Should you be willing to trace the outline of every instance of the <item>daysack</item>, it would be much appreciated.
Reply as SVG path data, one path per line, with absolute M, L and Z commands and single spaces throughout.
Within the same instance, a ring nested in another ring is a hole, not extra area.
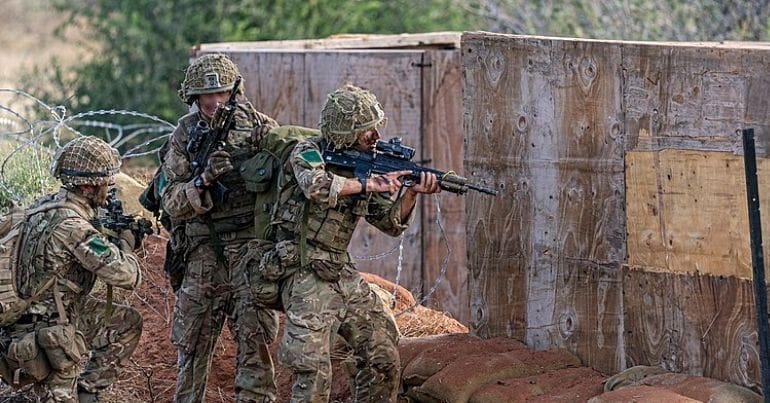
M 270 213 L 279 196 L 281 189 L 286 183 L 280 180 L 283 167 L 296 144 L 303 140 L 320 135 L 320 130 L 297 126 L 283 126 L 270 130 L 260 142 L 261 151 L 241 165 L 240 171 L 248 190 L 256 193 L 255 212 L 255 227 L 257 239 L 269 239 L 268 235 L 270 220 Z
M 19 240 L 24 232 L 28 216 L 54 208 L 62 207 L 63 203 L 46 203 L 38 207 L 30 210 L 25 210 L 15 205 L 12 206 L 8 214 L 0 216 L 0 327 L 11 325 L 26 311 L 30 304 L 34 302 L 46 291 L 56 283 L 56 276 L 52 278 L 38 290 L 36 294 L 26 299 L 20 297 L 16 285 L 16 268 L 21 246 Z M 48 225 L 55 225 L 53 222 Z

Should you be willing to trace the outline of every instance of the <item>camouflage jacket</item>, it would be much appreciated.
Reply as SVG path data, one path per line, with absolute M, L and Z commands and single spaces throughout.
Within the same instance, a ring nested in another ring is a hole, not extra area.
M 139 285 L 141 278 L 138 261 L 132 253 L 123 251 L 111 242 L 92 224 L 97 216 L 97 212 L 84 197 L 62 188 L 59 192 L 39 199 L 33 204 L 33 208 L 46 203 L 61 203 L 62 206 L 30 215 L 20 240 L 21 246 L 16 272 L 16 285 L 21 297 L 28 298 L 41 288 L 53 277 L 57 278 L 57 285 L 47 290 L 40 301 L 30 307 L 28 312 L 33 314 L 50 315 L 57 312 L 54 296 L 54 287 L 61 292 L 63 305 L 68 316 L 79 309 L 87 296 L 92 290 L 97 277 L 107 284 L 126 289 L 133 289 Z
M 352 177 L 352 172 L 332 169 L 323 163 L 320 136 L 299 142 L 288 159 L 289 169 L 286 174 L 293 176 L 294 185 L 287 186 L 283 192 L 277 206 L 273 224 L 277 226 L 278 240 L 297 239 L 303 234 L 311 244 L 333 252 L 342 253 L 346 251 L 356 225 L 360 217 L 390 236 L 398 236 L 407 228 L 414 215 L 410 213 L 405 223 L 401 221 L 400 203 L 395 202 L 386 195 L 379 193 L 368 193 L 364 196 L 358 195 L 339 196 L 345 179 Z
M 259 141 L 264 133 L 278 126 L 275 120 L 255 110 L 250 103 L 239 103 L 235 118 L 235 127 L 229 133 L 225 150 L 230 154 L 234 169 L 217 180 L 228 188 L 227 199 L 220 205 L 215 205 L 209 190 L 200 194 L 195 186 L 191 164 L 194 157 L 187 152 L 187 145 L 195 127 L 202 118 L 197 111 L 182 117 L 170 139 L 170 146 L 163 164 L 163 171 L 168 181 L 162 196 L 162 206 L 173 222 L 185 222 L 187 235 L 195 237 L 208 235 L 209 229 L 202 216 L 208 213 L 216 231 L 220 233 L 252 229 L 254 213 L 254 194 L 245 190 L 245 182 L 239 172 L 240 164 L 255 155 L 259 150 Z

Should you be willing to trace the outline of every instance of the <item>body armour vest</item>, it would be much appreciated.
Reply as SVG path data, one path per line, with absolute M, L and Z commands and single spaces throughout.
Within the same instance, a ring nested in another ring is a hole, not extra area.
M 290 239 L 300 240 L 303 236 L 311 246 L 316 246 L 326 250 L 338 253 L 345 253 L 350 242 L 359 219 L 367 214 L 367 199 L 359 196 L 344 196 L 339 198 L 336 207 L 332 208 L 308 200 L 300 189 L 292 172 L 288 170 L 286 174 L 289 178 L 287 186 L 282 190 L 275 208 L 273 223 L 276 227 L 276 237 L 278 241 Z M 354 176 L 351 171 L 329 169 L 335 174 L 349 178 Z M 320 145 L 320 138 L 312 140 Z
M 254 222 L 254 214 L 255 194 L 246 189 L 246 184 L 240 173 L 240 168 L 243 162 L 251 158 L 259 151 L 258 146 L 252 138 L 252 133 L 258 117 L 249 103 L 239 103 L 235 116 L 235 127 L 229 132 L 224 150 L 230 154 L 233 170 L 221 176 L 217 180 L 228 189 L 222 203 L 215 203 L 209 214 L 214 230 L 218 233 L 233 232 L 247 230 L 251 230 Z M 193 236 L 208 236 L 209 228 L 202 217 L 188 220 L 187 234 Z M 179 122 L 183 127 L 187 137 L 184 142 L 185 147 L 200 118 L 199 114 L 195 112 L 184 116 Z M 191 161 L 194 156 L 188 156 Z

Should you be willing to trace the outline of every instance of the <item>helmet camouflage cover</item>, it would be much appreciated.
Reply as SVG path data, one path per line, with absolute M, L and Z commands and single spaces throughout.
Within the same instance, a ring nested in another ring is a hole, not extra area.
M 88 185 L 108 185 L 111 177 L 119 172 L 121 161 L 118 151 L 103 140 L 92 136 L 83 136 L 70 141 L 57 151 L 51 166 L 51 175 L 61 180 L 63 186 Z
M 182 100 L 189 105 L 192 105 L 198 95 L 222 92 L 232 90 L 236 79 L 239 74 L 238 68 L 226 55 L 220 54 L 206 54 L 197 59 L 187 68 L 184 80 L 179 91 L 179 95 Z M 242 84 L 238 93 L 242 93 Z
M 333 147 L 344 148 L 352 146 L 356 141 L 357 135 L 362 132 L 385 125 L 387 121 L 383 110 L 375 95 L 367 90 L 351 85 L 347 85 L 329 94 L 322 110 L 319 125 L 322 135 Z

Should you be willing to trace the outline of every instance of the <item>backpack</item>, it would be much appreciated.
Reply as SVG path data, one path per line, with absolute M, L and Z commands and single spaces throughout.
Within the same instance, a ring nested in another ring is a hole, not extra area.
M 11 325 L 25 312 L 30 305 L 38 299 L 41 295 L 55 284 L 56 280 L 55 276 L 40 288 L 35 295 L 25 299 L 20 297 L 16 285 L 16 268 L 21 246 L 19 240 L 24 232 L 28 216 L 54 208 L 62 207 L 63 203 L 46 203 L 38 207 L 30 210 L 25 210 L 15 205 L 12 206 L 8 214 L 0 216 L 0 327 Z M 54 222 L 49 224 L 53 226 Z
M 242 163 L 240 170 L 248 190 L 256 193 L 255 212 L 255 222 L 256 238 L 261 239 L 269 239 L 270 214 L 285 183 L 282 179 L 283 167 L 295 145 L 299 142 L 312 137 L 320 136 L 320 130 L 297 126 L 282 126 L 271 130 L 260 141 L 261 149 L 255 156 Z

